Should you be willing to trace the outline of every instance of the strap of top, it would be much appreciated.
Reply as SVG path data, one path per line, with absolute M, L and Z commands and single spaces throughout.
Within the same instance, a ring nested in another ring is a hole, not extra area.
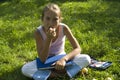
M 44 41 L 46 39 L 46 35 L 44 31 L 43 30 L 43 26 L 39 26 L 37 29 L 41 36 Z

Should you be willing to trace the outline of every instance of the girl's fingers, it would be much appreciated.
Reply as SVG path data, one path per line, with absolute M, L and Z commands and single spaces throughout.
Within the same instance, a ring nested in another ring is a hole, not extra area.
M 56 36 L 56 32 L 53 32 L 53 36 L 55 37 Z
M 49 28 L 48 34 L 49 34 L 54 37 L 56 36 L 56 33 L 55 28 Z
M 55 66 L 55 69 L 60 70 L 64 69 L 64 67 L 62 66 Z
M 64 63 L 60 62 L 62 61 L 57 61 L 55 65 L 55 69 L 60 70 L 64 69 Z

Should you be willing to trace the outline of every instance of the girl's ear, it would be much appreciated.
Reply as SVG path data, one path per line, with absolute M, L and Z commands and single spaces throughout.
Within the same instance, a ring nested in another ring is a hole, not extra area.
M 64 17 L 60 17 L 60 22 L 62 22 L 63 18 Z

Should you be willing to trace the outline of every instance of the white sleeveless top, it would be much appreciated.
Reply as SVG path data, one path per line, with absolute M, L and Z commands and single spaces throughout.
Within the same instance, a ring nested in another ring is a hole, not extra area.
M 59 34 L 57 39 L 50 45 L 49 51 L 48 55 L 49 53 L 49 56 L 53 56 L 58 54 L 62 52 L 64 52 L 65 40 L 65 36 L 63 32 L 63 28 L 65 24 L 61 23 L 59 25 Z M 37 28 L 40 33 L 40 34 L 42 38 L 44 42 L 46 38 L 46 35 L 44 31 L 43 32 L 43 28 L 44 27 L 40 26 Z

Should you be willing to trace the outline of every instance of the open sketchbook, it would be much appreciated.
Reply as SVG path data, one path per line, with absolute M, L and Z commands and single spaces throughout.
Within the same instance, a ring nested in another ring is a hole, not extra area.
M 36 58 L 37 65 L 38 71 L 34 74 L 33 78 L 36 80 L 42 79 L 40 80 L 45 80 L 50 76 L 51 70 L 49 70 L 54 68 L 54 66 L 51 66 L 52 64 L 56 62 L 56 61 L 60 59 L 64 56 L 66 55 L 64 54 L 60 55 L 59 55 L 52 57 L 48 58 L 46 62 L 44 63 L 41 62 L 39 58 Z M 71 78 L 77 74 L 82 68 L 76 64 L 76 63 L 72 61 L 68 61 L 66 64 L 65 68 L 69 77 Z
M 103 70 L 104 70 L 111 66 L 112 62 L 108 61 L 99 61 L 95 59 L 91 59 L 91 64 L 88 66 L 94 69 Z

